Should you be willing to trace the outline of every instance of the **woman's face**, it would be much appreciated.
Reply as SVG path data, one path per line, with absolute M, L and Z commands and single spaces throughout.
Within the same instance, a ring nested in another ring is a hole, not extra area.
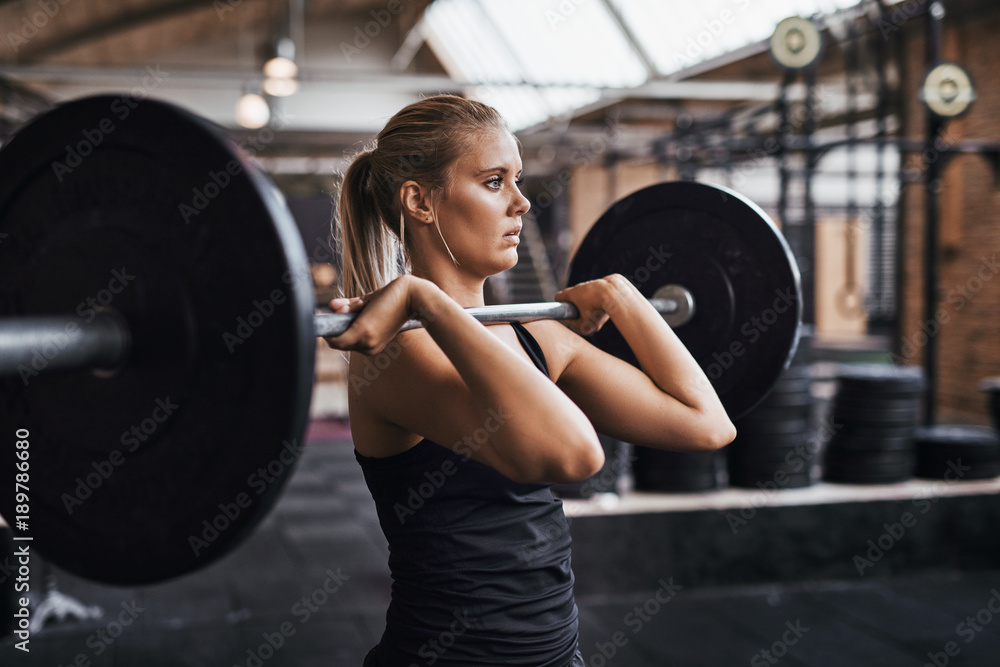
M 529 202 L 519 191 L 522 163 L 517 145 L 512 134 L 494 129 L 474 138 L 470 146 L 452 165 L 444 191 L 434 206 L 443 236 L 463 271 L 484 277 L 513 267 L 516 263 L 522 215 L 530 208 Z

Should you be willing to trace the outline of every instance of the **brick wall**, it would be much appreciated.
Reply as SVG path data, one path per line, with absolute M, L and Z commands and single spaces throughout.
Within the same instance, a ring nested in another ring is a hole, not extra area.
M 938 421 L 987 421 L 985 398 L 976 387 L 982 377 L 1000 375 L 1000 273 L 1000 189 L 993 169 L 982 156 L 969 154 L 947 159 L 941 190 L 939 282 L 941 297 L 935 319 L 929 323 L 924 313 L 924 281 L 925 185 L 921 182 L 906 185 L 902 197 L 901 287 L 902 297 L 897 353 L 909 364 L 922 364 L 926 334 L 936 332 L 939 359 L 937 395 Z M 944 20 L 942 59 L 957 62 L 970 72 L 979 96 L 966 116 L 946 124 L 943 141 L 971 140 L 1000 142 L 1000 7 L 994 2 L 967 1 L 946 3 L 948 13 Z M 917 92 L 926 70 L 925 40 L 926 16 L 910 18 L 897 34 L 902 41 L 904 60 L 902 79 L 903 95 L 904 137 L 923 138 L 926 134 L 927 114 Z M 935 153 L 907 155 L 906 168 L 922 176 Z

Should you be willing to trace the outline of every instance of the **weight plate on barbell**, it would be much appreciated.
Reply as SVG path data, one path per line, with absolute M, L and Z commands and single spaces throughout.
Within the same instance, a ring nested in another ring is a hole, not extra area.
M 620 272 L 648 298 L 665 284 L 679 284 L 692 294 L 695 306 L 693 318 L 675 332 L 708 375 L 732 419 L 747 413 L 765 397 L 795 353 L 800 329 L 801 295 L 799 272 L 787 243 L 766 213 L 738 193 L 722 187 L 692 182 L 669 182 L 645 188 L 613 204 L 590 229 L 573 258 L 569 274 L 569 285 Z M 596 346 L 638 366 L 636 358 L 612 322 L 591 337 Z
M 115 371 L 34 374 L 58 348 L 42 349 L 21 376 L 0 379 L 0 422 L 8 429 L 28 429 L 30 515 L 25 533 L 48 560 L 79 575 L 116 584 L 150 583 L 192 571 L 223 555 L 251 530 L 276 499 L 300 451 L 312 385 L 314 353 L 312 288 L 302 243 L 282 196 L 222 130 L 189 113 L 162 102 L 108 96 L 84 99 L 63 105 L 27 124 L 0 152 L 0 232 L 7 235 L 0 244 L 0 316 L 70 314 L 86 318 L 101 308 L 111 308 L 127 320 L 133 347 L 125 366 Z M 14 523 L 13 493 L 0 493 L 0 513 Z M 15 447 L 0 449 L 0 470 L 15 470 Z

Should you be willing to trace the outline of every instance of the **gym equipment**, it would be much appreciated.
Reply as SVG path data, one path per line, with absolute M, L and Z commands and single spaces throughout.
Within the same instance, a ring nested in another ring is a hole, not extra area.
M 70 102 L 34 119 L 0 150 L 0 393 L 0 422 L 24 435 L 27 448 L 0 447 L 0 469 L 26 471 L 30 513 L 19 512 L 12 494 L 0 494 L 0 512 L 52 562 L 79 575 L 116 584 L 151 583 L 190 572 L 225 554 L 253 529 L 277 498 L 300 453 L 311 391 L 316 336 L 347 326 L 351 316 L 315 315 L 311 276 L 301 240 L 281 193 L 219 127 L 165 102 L 105 96 Z M 706 369 L 733 415 L 759 402 L 795 350 L 801 302 L 797 268 L 779 231 L 761 210 L 732 191 L 693 182 L 650 187 L 614 206 L 591 233 L 607 240 L 608 260 L 589 241 L 573 263 L 578 276 L 586 265 L 627 275 L 664 311 Z M 576 317 L 575 309 L 562 303 L 478 309 L 488 321 Z M 627 209 L 634 212 L 640 225 L 617 235 Z M 622 345 L 598 338 L 594 342 L 620 355 Z M 630 254 L 621 245 L 630 239 L 638 248 Z
M 811 20 L 802 17 L 793 16 L 780 21 L 773 32 L 769 43 L 771 55 L 778 64 L 789 70 L 799 70 L 810 66 L 815 63 L 821 53 L 822 41 L 819 30 Z
M 920 415 L 920 400 L 925 381 L 922 370 L 917 367 L 902 367 L 889 364 L 856 364 L 844 364 L 838 372 L 838 391 L 835 397 L 832 416 L 836 430 L 825 452 L 824 480 L 860 484 L 877 484 L 903 482 L 913 477 L 916 460 L 914 437 Z
M 648 187 L 631 194 L 610 207 L 586 234 L 570 264 L 569 284 L 575 284 L 614 273 L 624 274 L 647 298 L 659 298 L 662 285 L 681 286 L 690 293 L 694 306 L 692 318 L 675 332 L 707 374 L 732 418 L 740 417 L 761 401 L 795 354 L 800 332 L 802 301 L 799 274 L 791 251 L 773 221 L 760 208 L 731 189 L 694 182 L 669 182 Z M 634 354 L 611 321 L 591 337 L 598 347 L 638 366 Z
M 953 118 L 959 116 L 967 111 L 975 99 L 975 91 L 971 78 L 965 69 L 954 63 L 941 63 L 930 70 L 923 80 L 920 91 L 921 98 L 932 113 L 942 118 Z
M 993 478 L 1000 476 L 1000 440 L 995 430 L 989 427 L 966 425 L 938 425 L 918 429 L 915 438 L 917 455 L 916 476 L 954 481 Z

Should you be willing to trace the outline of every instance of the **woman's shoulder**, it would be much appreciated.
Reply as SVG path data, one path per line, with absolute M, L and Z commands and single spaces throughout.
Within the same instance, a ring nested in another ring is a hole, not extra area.
M 545 357 L 551 378 L 556 382 L 566 367 L 576 355 L 580 345 L 588 343 L 580 336 L 561 323 L 555 320 L 540 320 L 527 323 L 523 325 L 539 344 Z

